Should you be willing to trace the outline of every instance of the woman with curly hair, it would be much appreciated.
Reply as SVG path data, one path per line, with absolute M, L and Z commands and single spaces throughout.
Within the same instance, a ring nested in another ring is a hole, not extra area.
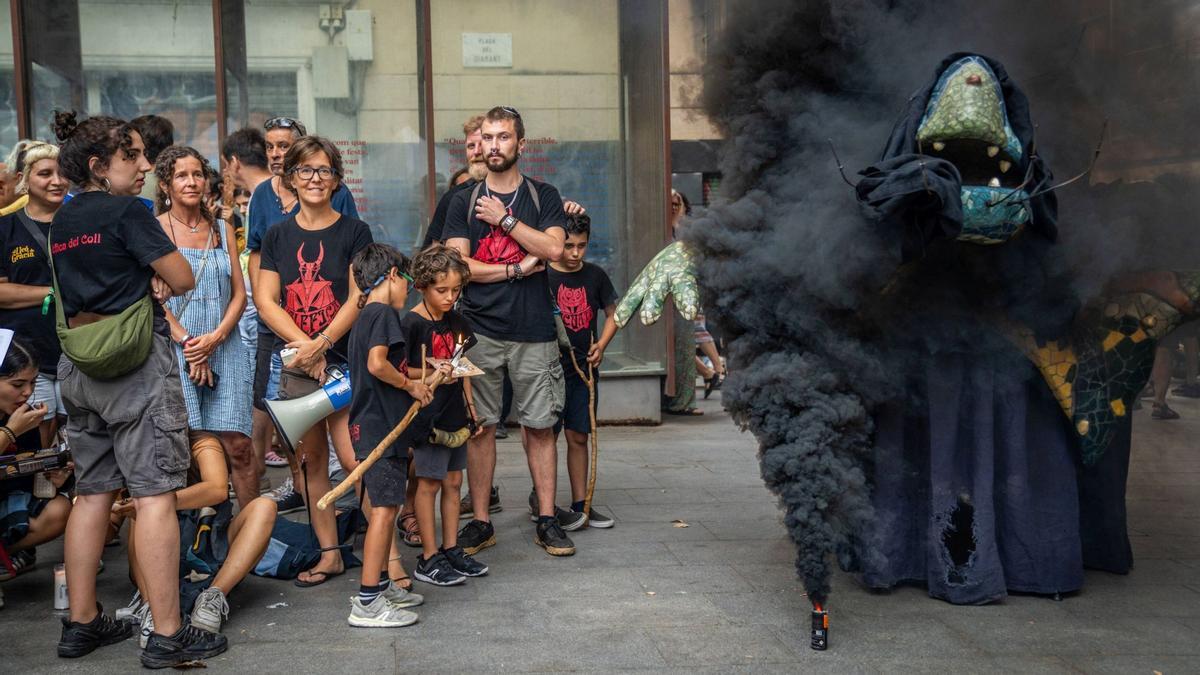
M 239 504 L 244 507 L 258 496 L 258 474 L 251 444 L 251 354 L 235 333 L 247 299 L 239 263 L 233 224 L 214 217 L 206 202 L 209 184 L 214 173 L 205 158 L 192 147 L 176 145 L 161 151 L 154 170 L 157 178 L 156 211 L 163 230 L 186 258 L 197 282 L 193 291 L 171 299 L 166 306 L 171 335 L 175 343 L 190 430 L 218 436 L 229 459 L 234 490 Z

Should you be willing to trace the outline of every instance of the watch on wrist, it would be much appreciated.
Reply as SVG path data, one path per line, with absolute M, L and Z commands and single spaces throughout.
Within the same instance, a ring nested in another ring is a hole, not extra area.
M 507 235 L 509 234 L 519 221 L 515 216 L 509 214 L 500 220 L 500 225 Z

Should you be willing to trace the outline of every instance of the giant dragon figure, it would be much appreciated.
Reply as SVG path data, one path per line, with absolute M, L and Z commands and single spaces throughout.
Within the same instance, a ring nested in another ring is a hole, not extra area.
M 836 554 L 871 587 L 884 588 L 911 581 L 924 584 L 932 596 L 965 605 L 992 602 L 1015 590 L 1053 595 L 1079 590 L 1085 565 L 1125 573 L 1132 563 L 1124 522 L 1124 483 L 1130 443 L 1130 410 L 1149 377 L 1156 342 L 1200 310 L 1200 273 L 1163 271 L 1133 274 L 1111 281 L 1099 297 L 1078 301 L 1057 250 L 1057 207 L 1051 173 L 1038 152 L 1028 101 L 997 60 L 961 52 L 945 58 L 929 84 L 912 96 L 879 161 L 863 170 L 855 194 L 877 229 L 900 242 L 902 264 L 854 318 L 854 338 L 877 345 L 882 361 L 905 382 L 905 394 L 886 400 L 851 390 L 873 419 L 864 428 L 874 456 L 860 465 L 870 484 L 872 514 L 853 534 L 857 550 L 847 555 L 824 537 L 793 533 L 802 559 Z M 642 270 L 618 305 L 615 319 L 623 327 L 637 312 L 645 325 L 660 319 L 666 297 L 674 295 L 677 309 L 688 319 L 697 313 L 704 279 L 696 276 L 697 252 L 685 242 L 673 242 Z M 818 511 L 829 521 L 840 518 L 830 503 L 798 503 L 792 485 L 811 479 L 798 469 L 769 467 L 764 457 L 764 478 L 788 509 L 788 524 L 802 521 L 795 513 Z M 804 580 L 814 604 L 823 602 L 829 591 L 827 566 Z M 739 420 L 758 434 L 764 451 L 788 439 L 765 438 L 753 421 Z M 800 416 L 804 403 L 790 403 Z

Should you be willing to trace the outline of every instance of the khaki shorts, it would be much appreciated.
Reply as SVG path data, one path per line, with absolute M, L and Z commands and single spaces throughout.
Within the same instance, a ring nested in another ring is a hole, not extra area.
M 127 487 L 132 497 L 146 497 L 173 491 L 184 487 L 191 460 L 187 426 L 188 416 L 183 397 L 175 349 L 169 338 L 155 333 L 150 354 L 145 363 L 135 371 L 112 380 L 95 379 L 78 370 L 64 355 L 59 362 L 58 377 L 67 414 L 66 435 L 74 462 L 78 494 L 100 494 Z
M 470 378 L 477 413 L 484 426 L 496 425 L 500 420 L 504 376 L 508 376 L 513 386 L 513 402 L 519 424 L 532 429 L 550 429 L 557 423 L 565 401 L 564 380 L 557 341 L 534 343 L 496 340 L 477 334 L 478 343 L 466 354 L 470 361 L 484 371 L 484 375 Z

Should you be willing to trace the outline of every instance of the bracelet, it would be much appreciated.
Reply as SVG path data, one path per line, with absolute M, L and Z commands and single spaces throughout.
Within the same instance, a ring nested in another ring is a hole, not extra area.
M 512 280 L 512 263 L 505 265 L 506 280 Z
M 194 338 L 189 334 L 184 334 L 186 335 L 177 342 L 182 347 L 186 347 L 188 342 Z
M 524 277 L 524 273 L 519 262 L 513 264 L 514 275 L 513 279 L 516 280 L 522 279 Z
M 0 431 L 9 438 L 10 442 L 13 446 L 17 446 L 17 441 L 16 436 L 12 430 L 7 426 L 0 426 Z
M 504 230 L 505 234 L 510 234 L 519 221 L 515 216 L 509 214 L 500 220 L 500 227 Z
M 326 335 L 322 332 L 319 332 L 316 337 L 323 339 L 327 343 L 329 348 L 333 348 L 334 344 L 332 340 Z

